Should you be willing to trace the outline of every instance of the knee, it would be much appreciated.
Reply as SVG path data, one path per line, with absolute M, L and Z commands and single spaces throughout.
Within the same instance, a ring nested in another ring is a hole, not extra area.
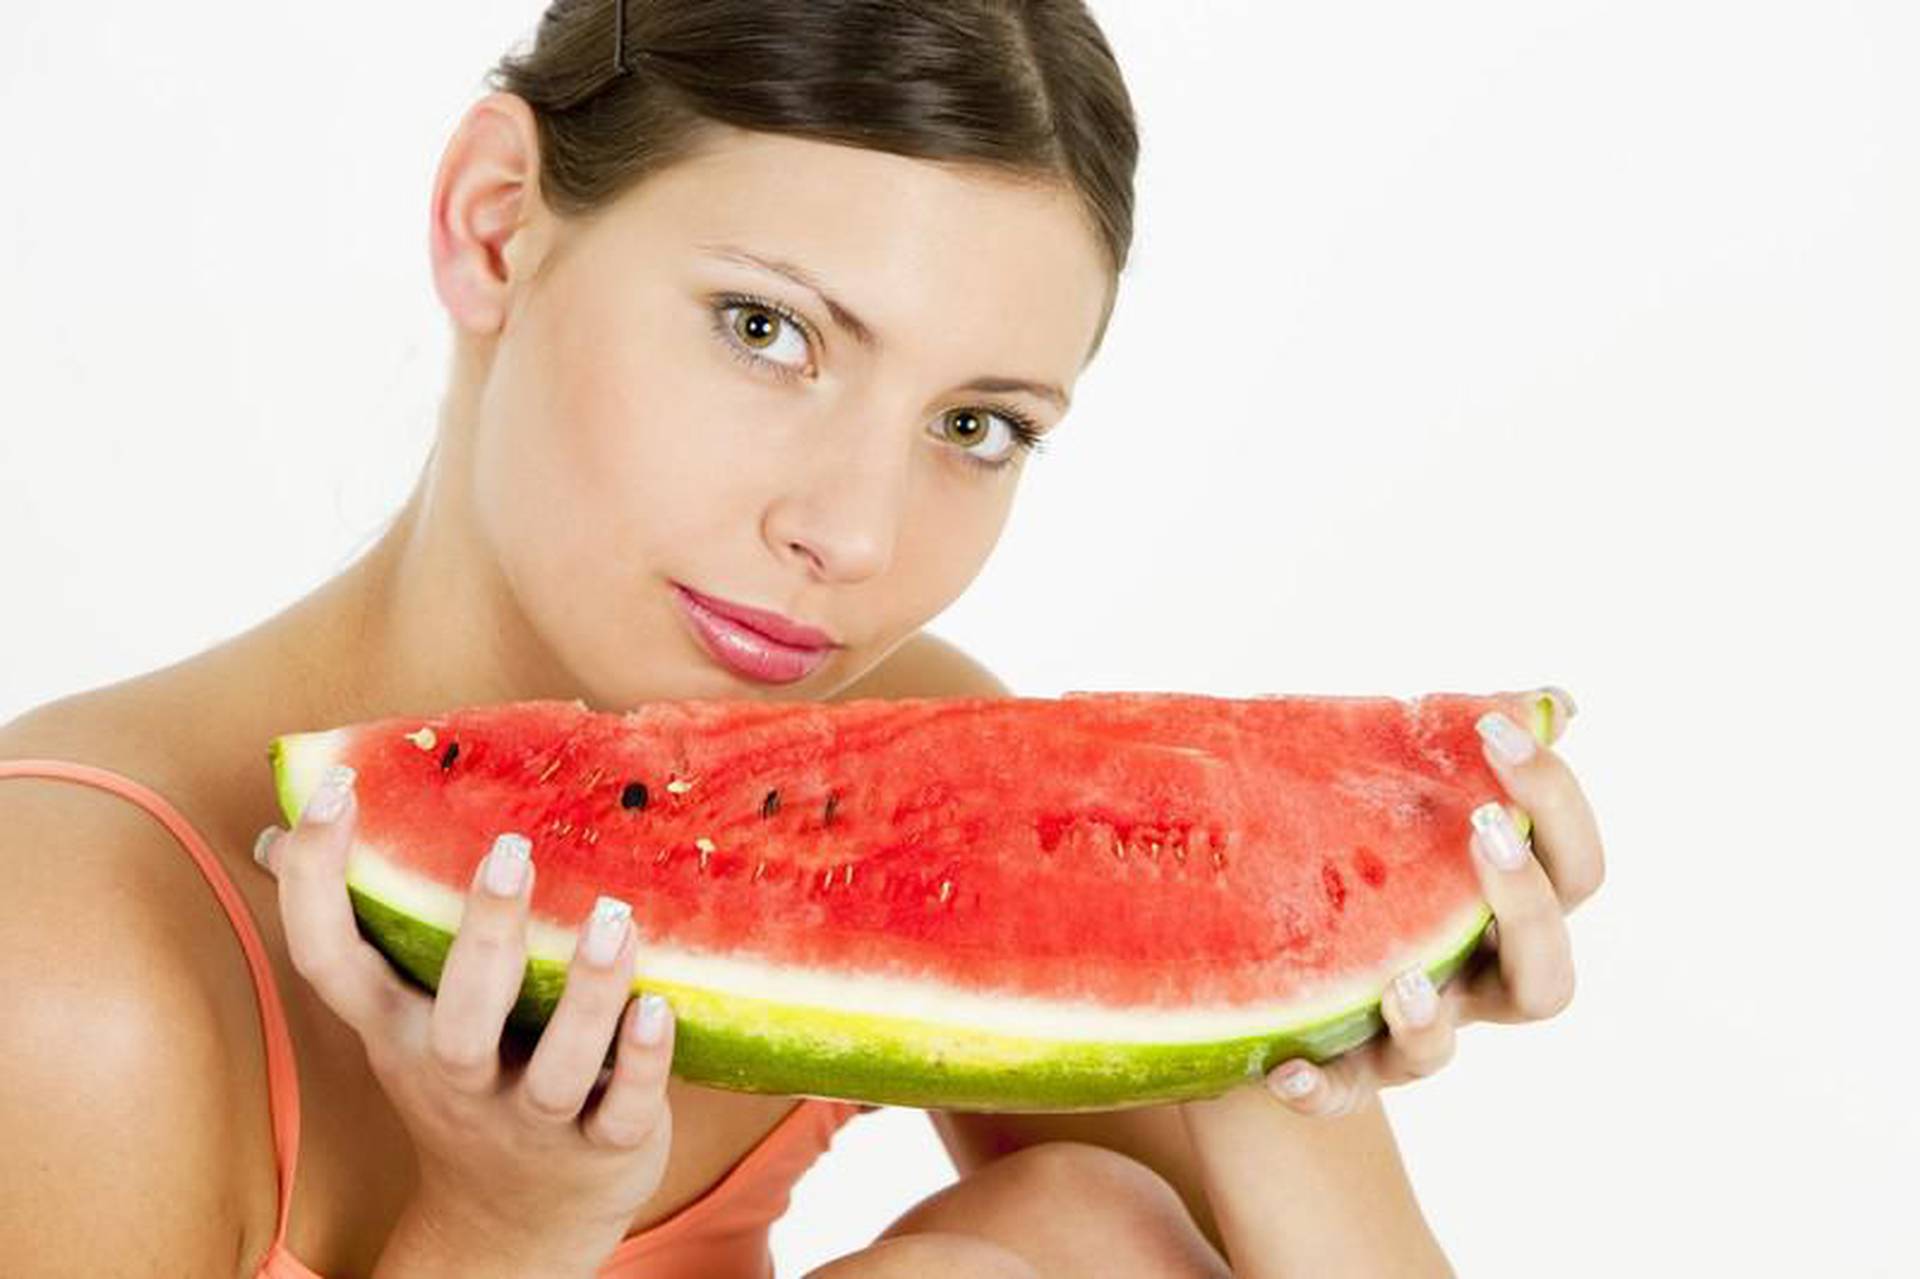
M 1144 1206 L 1185 1212 L 1177 1193 L 1165 1179 L 1142 1162 L 1101 1145 L 1063 1140 L 1036 1144 L 1000 1157 L 981 1171 L 995 1170 L 1005 1182 L 1008 1193 L 1060 1204 L 1112 1204 L 1133 1212 Z
M 978 1236 L 941 1231 L 927 1231 L 878 1239 L 873 1245 L 811 1271 L 802 1279 L 1041 1279 L 1038 1271 L 1011 1250 Z
M 1123 1258 L 1146 1273 L 1196 1279 L 1219 1279 L 1229 1273 L 1222 1259 L 1198 1228 L 1177 1192 L 1161 1175 L 1139 1161 L 1103 1146 L 1058 1140 L 1037 1144 L 996 1158 L 924 1202 L 890 1226 L 888 1231 L 940 1229 L 969 1232 L 1007 1245 L 1049 1274 L 1069 1275 L 1096 1272 L 1087 1263 L 1098 1257 Z
M 1076 1244 L 1088 1245 L 1090 1254 L 1111 1245 L 1115 1256 L 1130 1259 L 1145 1272 L 1169 1279 L 1231 1279 L 1223 1258 L 1201 1232 L 1179 1194 L 1165 1178 L 1143 1162 L 1106 1147 L 1083 1142 L 1057 1141 L 1038 1144 L 1003 1158 L 1022 1161 L 1012 1166 L 1013 1192 L 1076 1219 Z

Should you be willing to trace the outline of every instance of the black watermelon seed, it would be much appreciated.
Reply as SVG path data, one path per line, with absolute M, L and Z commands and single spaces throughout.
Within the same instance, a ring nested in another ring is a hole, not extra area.
M 440 760 L 440 767 L 444 770 L 450 769 L 458 754 L 459 748 L 457 741 L 451 741 L 443 753 Z
M 832 825 L 839 798 L 837 792 L 831 792 L 825 804 L 823 824 Z
M 644 809 L 648 802 L 648 788 L 641 782 L 630 782 L 624 788 L 621 795 L 621 803 L 624 809 Z
M 762 818 L 770 818 L 778 811 L 780 802 L 778 789 L 768 790 L 760 809 Z

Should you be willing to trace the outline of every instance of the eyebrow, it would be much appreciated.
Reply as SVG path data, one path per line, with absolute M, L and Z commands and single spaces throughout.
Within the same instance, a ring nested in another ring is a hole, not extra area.
M 731 244 L 703 244 L 696 246 L 714 257 L 737 262 L 776 274 L 813 293 L 837 323 L 861 345 L 871 350 L 879 350 L 881 343 L 871 327 L 834 297 L 806 270 L 792 263 L 761 255 Z M 1066 393 L 1056 384 L 1000 375 L 980 375 L 955 389 L 995 393 L 1024 392 L 1052 402 L 1064 413 L 1071 402 Z

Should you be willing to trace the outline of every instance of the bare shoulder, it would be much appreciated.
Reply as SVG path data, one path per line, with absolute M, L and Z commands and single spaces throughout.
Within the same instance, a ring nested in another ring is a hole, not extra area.
M 952 642 L 922 630 L 907 639 L 878 664 L 829 700 L 841 701 L 859 698 L 895 698 L 940 696 L 1012 696 L 1012 690 L 984 664 Z
M 0 869 L 9 877 L 7 899 L 11 910 L 42 909 L 65 915 L 69 929 L 99 912 L 109 912 L 117 923 L 139 927 L 142 940 L 157 940 L 179 921 L 175 910 L 190 899 L 211 898 L 198 871 L 163 825 L 133 801 L 102 789 L 65 780 L 29 776 L 0 779 Z M 168 763 L 175 750 L 143 728 L 139 714 L 107 700 L 74 698 L 40 707 L 0 726 L 0 759 L 38 757 L 91 765 L 119 773 L 161 794 L 199 825 L 206 810 L 185 797 L 186 775 Z
M 246 1231 L 236 1161 L 236 1069 L 217 983 L 194 941 L 218 906 L 165 828 L 127 801 L 93 788 L 35 778 L 0 779 L 0 932 L 9 942 L 9 979 L 0 985 L 0 1023 L 7 1027 L 8 1050 L 0 1055 L 0 1199 L 13 1210 L 0 1216 L 0 1249 L 12 1274 L 97 1273 L 238 1273 Z M 115 766 L 126 762 L 90 739 L 85 717 L 46 707 L 0 727 L 0 758 L 47 756 Z

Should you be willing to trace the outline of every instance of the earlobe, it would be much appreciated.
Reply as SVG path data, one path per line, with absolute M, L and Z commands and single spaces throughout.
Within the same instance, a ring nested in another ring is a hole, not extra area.
M 526 235 L 540 202 L 538 132 L 529 106 L 517 96 L 496 92 L 474 103 L 463 117 L 443 153 L 432 190 L 429 236 L 432 271 L 435 290 L 458 327 L 486 337 L 498 332 L 507 316 L 509 295 L 516 278 L 530 278 Z

